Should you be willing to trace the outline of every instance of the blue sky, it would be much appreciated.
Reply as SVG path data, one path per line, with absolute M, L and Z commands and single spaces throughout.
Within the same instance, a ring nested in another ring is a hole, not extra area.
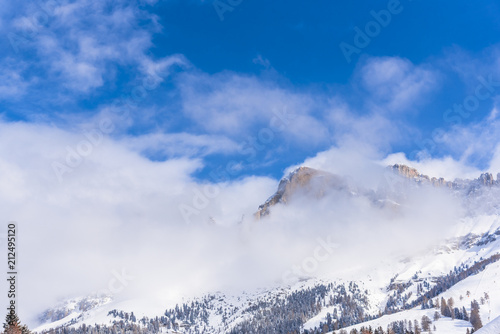
M 484 82 L 500 82 L 499 40 L 500 32 L 500 5 L 494 1 L 433 2 L 420 0 L 335 2 L 261 1 L 238 0 L 96 1 L 39 0 L 34 2 L 4 3 L 1 15 L 0 107 L 5 124 L 22 122 L 74 133 L 96 130 L 101 119 L 110 119 L 114 129 L 103 134 L 153 161 L 186 158 L 200 162 L 191 175 L 201 180 L 217 181 L 214 171 L 230 179 L 253 175 L 280 177 L 285 169 L 332 148 L 346 147 L 371 153 L 377 160 L 400 152 L 413 162 L 436 159 L 449 159 L 479 170 L 491 169 L 497 141 L 496 106 L 499 86 L 479 88 L 485 98 L 474 98 L 476 88 Z M 445 111 L 465 102 L 471 103 L 470 111 Z M 356 47 L 357 51 L 345 57 L 341 44 Z M 62 146 L 59 160 L 63 161 L 68 151 Z

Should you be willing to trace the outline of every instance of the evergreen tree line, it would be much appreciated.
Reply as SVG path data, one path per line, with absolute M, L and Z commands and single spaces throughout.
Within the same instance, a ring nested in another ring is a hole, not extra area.
M 389 296 L 384 312 L 384 314 L 389 314 L 403 310 L 410 309 L 420 305 L 424 308 L 432 308 L 433 306 L 431 299 L 452 287 L 452 286 L 466 278 L 481 272 L 490 264 L 500 260 L 500 254 L 496 254 L 486 259 L 478 261 L 475 261 L 472 266 L 465 265 L 455 269 L 445 276 L 438 277 L 432 287 L 430 287 L 429 283 L 424 281 L 422 285 L 417 285 L 417 290 L 421 294 L 413 301 L 407 304 L 407 301 L 412 294 L 410 293 L 402 295 L 402 290 L 397 288 L 393 295 Z
M 421 295 L 410 303 L 406 302 L 412 294 L 402 294 L 411 284 L 411 282 L 403 283 L 394 283 L 396 278 L 392 279 L 389 288 L 395 291 L 393 295 L 389 296 L 384 312 L 379 313 L 378 317 L 383 315 L 390 314 L 413 308 L 419 305 L 423 308 L 430 308 L 435 307 L 431 300 L 457 283 L 470 276 L 480 273 L 490 264 L 500 260 L 500 254 L 495 254 L 487 259 L 483 259 L 479 261 L 475 261 L 472 266 L 465 265 L 455 269 L 445 276 L 439 277 L 431 288 L 428 283 L 424 282 L 424 286 L 420 286 Z M 474 320 L 473 328 L 476 330 L 482 326 L 478 313 L 479 305 L 476 301 L 471 310 L 475 310 L 476 303 L 477 305 L 476 317 L 469 319 L 465 307 L 461 310 L 451 307 L 450 311 L 446 310 L 444 316 L 470 321 Z M 325 324 L 320 322 L 320 326 L 311 331 L 305 331 L 305 333 L 322 333 L 325 328 Z M 328 331 L 336 330 L 335 325 L 329 323 L 327 314 L 327 323 Z M 367 320 L 361 320 L 346 326 L 341 326 L 338 328 L 347 327 Z M 428 289 L 425 293 L 423 287 L 427 287 Z

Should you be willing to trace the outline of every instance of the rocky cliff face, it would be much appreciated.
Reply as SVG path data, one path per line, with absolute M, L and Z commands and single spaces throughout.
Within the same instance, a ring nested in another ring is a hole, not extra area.
M 403 165 L 396 164 L 388 167 L 400 175 L 413 180 L 418 183 L 426 183 L 431 184 L 434 186 L 443 186 L 457 190 L 465 190 L 468 194 L 477 190 L 485 186 L 487 187 L 500 186 L 500 173 L 497 174 L 497 178 L 496 181 L 491 173 L 483 173 L 476 179 L 456 179 L 453 181 L 448 181 L 443 178 L 430 177 L 420 173 L 414 168 Z
M 426 183 L 431 184 L 435 186 L 443 186 L 451 188 L 453 187 L 453 182 L 447 181 L 443 178 L 430 177 L 426 175 L 420 173 L 414 168 L 405 165 L 395 164 L 395 165 L 387 167 L 402 176 L 407 178 L 412 179 L 418 183 Z
M 268 199 L 264 204 L 260 205 L 255 215 L 256 218 L 258 219 L 269 214 L 271 207 L 279 203 L 285 204 L 289 202 L 290 198 L 298 192 L 299 190 L 308 195 L 319 198 L 324 196 L 329 190 L 346 190 L 350 189 L 346 181 L 342 178 L 336 175 L 326 172 L 307 167 L 299 167 L 280 181 L 277 192 Z
M 380 206 L 380 203 L 386 203 L 388 199 L 392 204 L 391 194 L 387 193 L 386 191 L 356 188 L 348 183 L 346 178 L 327 172 L 307 167 L 299 167 L 280 181 L 277 192 L 270 197 L 264 204 L 260 205 L 254 216 L 259 219 L 269 214 L 272 207 L 278 203 L 287 204 L 294 195 L 299 191 L 309 196 L 319 198 L 323 197 L 326 193 L 333 190 L 339 191 L 345 191 L 348 195 L 368 196 L 372 202 Z M 484 190 L 492 189 L 496 190 L 500 190 L 500 173 L 497 174 L 496 181 L 491 173 L 486 173 L 482 174 L 476 179 L 457 179 L 453 181 L 449 181 L 442 178 L 431 177 L 420 173 L 417 169 L 401 164 L 396 164 L 386 167 L 395 173 L 395 175 L 409 181 L 411 185 L 418 186 L 429 185 L 435 187 L 444 187 L 455 191 L 469 200 L 479 200 L 483 194 Z M 500 208 L 500 204 L 494 206 Z

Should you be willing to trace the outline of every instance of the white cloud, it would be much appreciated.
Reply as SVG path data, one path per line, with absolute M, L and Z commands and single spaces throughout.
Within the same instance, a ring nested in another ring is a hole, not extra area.
M 362 142 L 364 146 L 376 147 L 379 151 L 389 150 L 392 145 L 397 142 L 401 142 L 405 140 L 404 134 L 412 133 L 411 127 L 395 118 L 389 118 L 382 112 L 377 109 L 373 108 L 367 113 L 361 114 L 352 109 L 349 105 L 341 101 L 332 101 L 329 108 L 325 111 L 325 118 L 330 126 L 332 135 L 332 141 L 338 145 L 346 146 L 350 145 L 359 146 Z
M 20 63 L 14 64 L 8 62 L 0 65 L 0 99 L 16 99 L 24 95 L 30 84 L 23 76 L 22 71 L 19 67 Z
M 189 67 L 190 65 L 189 61 L 182 55 L 177 54 L 165 57 L 156 61 L 148 57 L 143 57 L 141 60 L 141 70 L 145 76 L 154 76 L 165 77 L 169 75 L 172 67 L 176 66 L 185 67 Z
M 496 178 L 497 178 L 497 174 L 500 173 L 500 144 L 497 144 L 493 152 L 491 161 L 490 162 L 489 167 L 489 171 L 491 171 L 495 177 Z
M 316 144 L 324 141 L 328 136 L 328 130 L 314 112 L 321 108 L 321 101 L 316 101 L 312 95 L 293 92 L 279 86 L 274 83 L 263 81 L 256 77 L 240 75 L 229 72 L 225 72 L 214 75 L 196 72 L 183 74 L 178 81 L 182 99 L 184 113 L 200 126 L 204 130 L 208 132 L 240 137 L 265 128 L 271 128 L 276 134 L 281 133 L 288 135 L 288 141 Z
M 425 101 L 424 98 L 437 87 L 438 81 L 438 76 L 436 72 L 424 65 L 416 66 L 412 64 L 409 60 L 397 57 L 380 57 L 376 58 L 369 58 L 365 64 L 359 70 L 359 75 L 363 86 L 367 89 L 375 103 L 390 111 L 401 112 L 410 108 L 415 104 L 420 104 Z
M 498 144 L 498 134 L 500 130 L 500 121 L 496 117 L 495 106 L 490 113 L 482 120 L 464 125 L 455 125 L 446 130 L 444 129 L 437 130 L 434 137 L 428 139 L 429 143 L 427 146 L 427 150 L 423 150 L 420 155 L 424 159 L 429 160 L 438 153 L 446 152 L 445 154 L 453 157 L 463 165 L 465 174 L 469 169 L 477 169 L 494 173 L 499 172 L 489 165 Z
M 350 199 L 334 194 L 319 202 L 303 199 L 298 205 L 285 208 L 278 206 L 272 218 L 254 223 L 252 216 L 258 206 L 276 190 L 277 180 L 261 177 L 247 177 L 238 181 L 220 183 L 196 182 L 190 175 L 204 166 L 200 160 L 182 157 L 154 163 L 136 152 L 147 148 L 178 151 L 170 146 L 180 143 L 202 150 L 232 150 L 233 142 L 215 135 L 160 134 L 116 141 L 104 136 L 59 183 L 52 166 L 54 161 L 64 163 L 71 152 L 81 150 L 85 135 L 34 124 L 0 122 L 0 198 L 4 204 L 0 209 L 0 216 L 19 222 L 22 244 L 20 250 L 23 293 L 20 301 L 22 318 L 27 319 L 55 303 L 57 298 L 86 293 L 106 287 L 112 270 L 120 270 L 123 266 L 135 278 L 119 298 L 137 296 L 161 298 L 172 295 L 172 291 L 179 295 L 233 288 L 247 288 L 281 279 L 285 271 L 308 256 L 317 244 L 317 238 L 330 234 L 340 243 L 345 255 L 332 258 L 317 273 L 355 261 L 376 261 L 396 250 L 407 251 L 411 248 L 427 246 L 431 239 L 413 238 L 414 243 L 409 243 L 403 238 L 408 234 L 424 236 L 440 222 L 442 228 L 455 219 L 453 208 L 455 204 L 448 197 L 431 197 L 437 201 L 428 201 L 430 194 L 415 194 L 400 215 L 379 211 L 365 200 Z M 376 187 L 384 167 L 378 163 L 382 155 L 376 146 L 345 140 L 345 146 L 331 149 L 307 160 L 304 164 L 352 177 L 360 184 Z M 392 247 L 378 247 L 386 234 L 399 241 Z M 357 246 L 360 242 L 377 250 L 369 257 Z M 360 231 L 375 231 L 378 238 Z M 189 206 L 188 219 L 181 209 Z M 41 281 L 39 277 L 52 277 Z
M 447 49 L 445 49 L 443 58 L 437 61 L 437 65 L 444 69 L 449 69 L 457 75 L 466 87 L 467 94 L 471 93 L 474 94 L 474 90 L 478 84 L 478 77 L 480 76 L 487 77 L 488 75 L 492 75 L 498 79 L 500 72 L 500 46 L 497 44 L 486 48 L 476 53 L 475 54 L 456 45 Z
M 266 58 L 259 54 L 251 61 L 255 64 L 262 66 L 267 69 L 271 67 L 271 65 L 270 61 Z
M 449 156 L 441 158 L 426 158 L 414 161 L 407 158 L 404 153 L 396 153 L 394 154 L 390 154 L 387 158 L 383 160 L 383 165 L 404 164 L 417 169 L 422 174 L 437 178 L 442 177 L 449 181 L 453 181 L 457 178 L 468 179 L 476 179 L 482 172 L 481 170 L 473 166 L 467 164 L 463 161 L 458 161 Z
M 251 288 L 281 279 L 284 272 L 310 254 L 317 244 L 317 238 L 330 233 L 335 237 L 341 227 L 349 221 L 340 244 L 346 249 L 351 249 L 349 242 L 365 224 L 380 224 L 380 232 L 390 228 L 394 235 L 404 235 L 408 230 L 402 227 L 396 233 L 393 225 L 401 226 L 399 220 L 383 223 L 384 214 L 369 207 L 369 203 L 329 197 L 323 201 L 302 201 L 301 205 L 284 209 L 278 207 L 272 219 L 254 222 L 252 217 L 258 206 L 276 190 L 277 180 L 261 177 L 248 177 L 235 181 L 216 184 L 192 180 L 191 174 L 203 166 L 200 160 L 181 157 L 160 162 L 150 161 L 134 151 L 157 145 L 176 145 L 175 136 L 162 135 L 117 141 L 104 136 L 59 183 L 52 166 L 54 161 L 66 164 L 68 156 L 83 151 L 82 142 L 88 140 L 84 134 L 72 133 L 51 127 L 24 123 L 0 123 L 0 198 L 3 204 L 0 213 L 7 220 L 17 221 L 20 227 L 21 287 L 20 314 L 23 319 L 30 319 L 45 308 L 54 305 L 58 299 L 106 288 L 112 271 L 124 268 L 135 278 L 117 298 L 121 299 L 139 295 L 146 298 L 165 298 L 175 293 L 181 295 L 231 288 Z M 348 147 L 329 150 L 305 162 L 309 165 L 357 178 L 362 182 L 384 169 L 374 162 L 380 154 L 373 150 L 362 151 Z M 345 263 L 359 255 L 353 248 L 348 257 L 336 257 L 331 264 Z M 186 136 L 197 145 L 219 138 Z M 380 248 L 373 258 L 384 255 L 389 250 Z M 180 208 L 190 207 L 188 219 Z M 439 220 L 448 221 L 448 216 L 438 215 Z M 414 214 L 413 220 L 427 218 Z M 403 226 L 414 226 L 409 219 Z M 360 235 L 361 240 L 368 244 L 369 240 Z M 48 281 L 39 277 L 52 277 Z M 426 230 L 419 224 L 419 231 Z
M 23 15 L 12 19 L 13 26 L 18 28 L 17 33 L 21 35 L 29 33 L 30 46 L 34 47 L 40 59 L 39 65 L 43 66 L 54 80 L 58 80 L 71 90 L 81 92 L 88 92 L 93 89 L 103 86 L 106 81 L 114 78 L 114 72 L 118 66 L 132 66 L 140 67 L 148 61 L 147 51 L 152 45 L 152 36 L 159 28 L 156 17 L 138 8 L 134 4 L 123 1 L 105 1 L 99 2 L 84 0 L 79 0 L 74 2 L 52 3 L 42 8 L 28 7 Z M 38 16 L 44 18 L 42 22 L 37 21 Z
M 240 146 L 228 138 L 220 136 L 202 135 L 197 135 L 186 133 L 154 133 L 135 137 L 126 137 L 123 141 L 126 146 L 136 151 L 144 153 L 151 153 L 165 155 L 168 157 L 182 156 L 197 157 L 203 157 L 210 154 L 219 153 L 227 154 L 237 152 Z
M 217 185 L 218 195 L 199 205 L 199 191 L 204 192 L 208 184 L 195 182 L 190 176 L 203 165 L 199 160 L 179 157 L 162 162 L 150 161 L 127 147 L 132 145 L 133 141 L 116 142 L 105 136 L 88 151 L 82 143 L 89 140 L 84 134 L 73 133 L 46 126 L 21 123 L 0 123 L 0 198 L 4 204 L 0 210 L 0 215 L 19 224 L 20 242 L 19 250 L 22 293 L 20 299 L 20 317 L 31 323 L 36 313 L 55 304 L 57 299 L 87 293 L 106 288 L 112 270 L 124 267 L 136 278 L 121 298 L 129 294 L 154 295 L 160 290 L 170 288 L 182 293 L 229 284 L 236 275 L 235 283 L 245 278 L 236 272 L 231 273 L 246 250 L 240 244 L 241 228 L 233 228 L 226 231 L 222 226 L 233 226 L 241 220 L 243 214 L 250 218 L 259 205 L 274 189 L 276 181 L 266 178 L 249 177 L 238 181 Z M 68 164 L 68 156 L 72 156 L 73 166 L 60 183 L 53 169 L 53 162 Z M 195 206 L 197 213 L 189 217 L 189 225 L 179 208 L 181 204 Z M 155 143 L 155 138 L 143 138 L 145 142 L 133 144 L 143 147 Z M 220 225 L 209 227 L 211 216 Z M 191 137 L 195 145 L 200 145 L 201 138 Z M 75 152 L 80 154 L 81 163 L 76 163 Z M 176 142 L 160 143 L 174 146 Z M 39 277 L 51 277 L 50 281 Z M 152 290 L 146 286 L 158 287 Z

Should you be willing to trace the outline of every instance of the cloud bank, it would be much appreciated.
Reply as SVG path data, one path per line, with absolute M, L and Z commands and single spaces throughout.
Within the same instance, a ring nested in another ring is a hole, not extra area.
M 276 190 L 277 179 L 251 176 L 229 182 L 213 183 L 196 181 L 191 174 L 204 165 L 200 159 L 184 158 L 152 161 L 141 155 L 129 141 L 116 141 L 106 136 L 81 163 L 59 181 L 52 167 L 53 161 L 63 161 L 67 143 L 77 146 L 83 135 L 41 125 L 5 122 L 0 124 L 0 156 L 2 216 L 19 223 L 20 296 L 21 314 L 34 323 L 34 315 L 64 299 L 106 289 L 115 272 L 124 271 L 133 278 L 115 298 L 122 299 L 140 296 L 170 300 L 175 297 L 219 290 L 252 289 L 282 281 L 285 273 L 311 255 L 318 244 L 318 237 L 329 236 L 339 249 L 314 272 L 304 272 L 309 276 L 335 272 L 336 268 L 365 263 L 367 249 L 373 249 L 371 261 L 428 247 L 457 217 L 456 203 L 445 195 L 428 190 L 412 193 L 399 210 L 381 209 L 366 199 L 335 192 L 320 200 L 299 195 L 289 206 L 277 206 L 270 217 L 254 222 L 253 214 L 259 205 Z M 359 187 L 376 188 L 385 170 L 364 152 L 357 153 L 347 148 L 324 152 L 303 163 L 351 177 Z M 396 241 L 391 244 L 383 243 L 388 238 Z

